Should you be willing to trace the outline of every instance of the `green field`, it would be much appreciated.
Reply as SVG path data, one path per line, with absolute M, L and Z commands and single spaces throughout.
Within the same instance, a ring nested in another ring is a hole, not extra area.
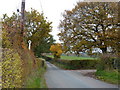
M 83 57 L 71 56 L 61 56 L 61 59 L 66 60 L 93 60 L 97 58 L 86 57 Z M 45 55 L 48 57 L 54 58 L 53 55 Z

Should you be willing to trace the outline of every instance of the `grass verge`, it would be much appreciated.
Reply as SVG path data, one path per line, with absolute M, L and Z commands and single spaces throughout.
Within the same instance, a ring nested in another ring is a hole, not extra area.
M 31 74 L 27 79 L 25 83 L 25 88 L 47 88 L 47 87 L 44 76 L 45 70 L 45 68 L 40 68 L 36 70 L 31 73 Z
M 120 75 L 120 73 L 116 70 L 111 71 L 107 71 L 103 70 L 104 71 L 100 70 L 95 73 L 95 74 L 97 77 L 99 79 L 106 82 L 114 84 L 118 84 L 119 78 L 118 78 Z

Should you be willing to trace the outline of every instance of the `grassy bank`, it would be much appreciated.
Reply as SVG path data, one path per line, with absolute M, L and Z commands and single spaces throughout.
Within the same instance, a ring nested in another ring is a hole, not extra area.
M 120 75 L 120 73 L 116 70 L 111 71 L 107 71 L 103 70 L 104 71 L 101 70 L 100 72 L 100 70 L 96 72 L 96 74 L 97 78 L 106 82 L 114 84 L 118 84 L 118 82 L 119 78 L 118 78 Z M 119 75 L 119 76 L 118 77 L 118 75 Z
M 97 58 L 87 57 L 83 57 L 71 56 L 61 56 L 61 59 L 66 60 L 93 60 Z M 46 55 L 47 57 L 54 58 L 53 55 Z
M 31 73 L 31 75 L 29 75 L 25 83 L 26 83 L 25 86 L 25 88 L 47 88 L 47 86 L 44 78 L 45 68 L 40 68 L 36 70 Z

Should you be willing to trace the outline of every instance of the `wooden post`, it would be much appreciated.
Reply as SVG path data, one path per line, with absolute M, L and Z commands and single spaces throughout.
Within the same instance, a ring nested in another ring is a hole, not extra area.
M 24 35 L 23 36 L 24 32 L 24 19 L 25 7 L 25 0 L 22 0 L 21 7 L 21 36 L 22 40 L 21 40 L 23 43 L 23 39 Z

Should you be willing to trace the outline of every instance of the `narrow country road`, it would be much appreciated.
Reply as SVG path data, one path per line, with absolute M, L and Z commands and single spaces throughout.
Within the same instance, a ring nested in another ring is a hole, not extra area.
M 47 71 L 45 75 L 45 77 L 48 88 L 118 88 L 117 86 L 112 84 L 108 84 L 99 80 L 94 79 L 89 77 L 83 76 L 82 74 L 78 74 L 74 72 L 67 70 L 63 70 L 48 62 L 46 62 L 47 66 Z

